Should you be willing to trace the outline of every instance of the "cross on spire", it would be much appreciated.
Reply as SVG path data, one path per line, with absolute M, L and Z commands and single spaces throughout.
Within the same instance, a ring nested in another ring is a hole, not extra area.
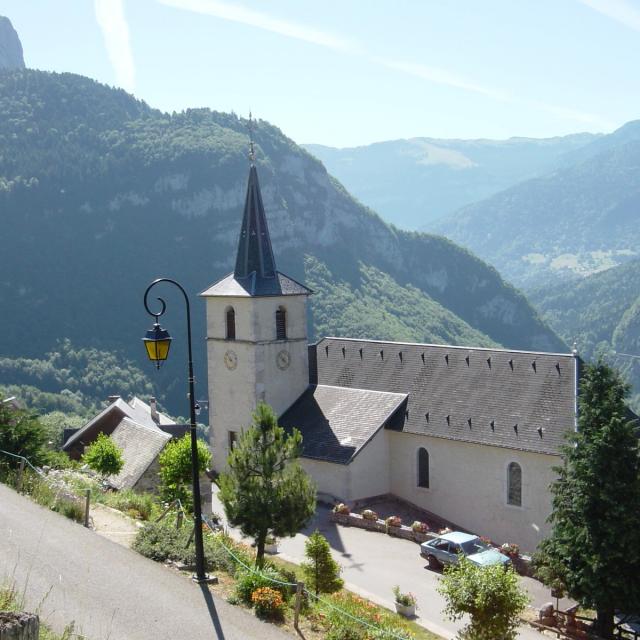
M 250 143 L 249 144 L 249 156 L 250 166 L 254 166 L 255 162 L 255 153 L 253 137 L 253 123 L 252 114 L 250 110 L 249 115 L 249 121 L 248 126 Z

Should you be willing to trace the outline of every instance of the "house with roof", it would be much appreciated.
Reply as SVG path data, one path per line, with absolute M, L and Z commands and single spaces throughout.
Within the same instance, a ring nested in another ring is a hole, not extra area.
M 157 485 L 159 468 L 158 457 L 170 439 L 182 437 L 189 429 L 189 425 L 175 424 L 172 419 L 158 411 L 156 401 L 152 397 L 149 404 L 136 397 L 127 402 L 118 396 L 111 396 L 107 407 L 85 424 L 81 429 L 65 431 L 65 441 L 62 448 L 72 459 L 79 460 L 88 446 L 102 433 L 110 437 L 121 450 L 124 462 L 123 468 L 118 475 L 108 478 L 114 489 L 133 489 L 141 491 L 154 491 Z
M 320 493 L 335 500 L 349 501 L 390 494 L 436 514 L 462 528 L 533 551 L 548 530 L 547 518 L 551 511 L 550 483 L 556 478 L 552 468 L 560 462 L 560 448 L 566 433 L 575 429 L 580 361 L 576 353 L 549 353 L 327 337 L 309 346 L 307 338 L 307 303 L 311 290 L 277 270 L 255 166 L 252 161 L 234 271 L 204 291 L 207 319 L 207 344 L 211 440 L 214 470 L 221 471 L 240 432 L 251 423 L 253 411 L 260 400 L 271 404 L 285 429 L 299 428 L 303 436 L 303 467 L 313 476 Z

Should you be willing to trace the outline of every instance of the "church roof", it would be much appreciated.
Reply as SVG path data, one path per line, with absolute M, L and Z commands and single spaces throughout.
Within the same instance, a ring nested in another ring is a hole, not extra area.
M 274 257 L 255 164 L 251 163 L 243 217 L 234 272 L 211 286 L 200 295 L 205 296 L 262 296 L 307 295 L 312 292 L 296 281 L 277 271 Z
M 401 423 L 387 426 L 405 432 L 471 443 L 502 447 L 545 454 L 558 455 L 566 433 L 575 428 L 575 420 L 578 358 L 570 354 L 545 353 L 334 338 L 325 338 L 315 345 L 315 371 L 311 371 L 311 379 L 321 385 L 409 395 Z
M 275 277 L 269 278 L 257 278 L 255 273 L 245 279 L 237 279 L 234 273 L 229 274 L 212 285 L 199 295 L 206 297 L 211 296 L 248 297 L 267 296 L 300 295 L 310 295 L 312 291 L 295 280 L 277 271 Z
M 278 419 L 278 423 L 289 431 L 294 427 L 299 429 L 303 436 L 303 457 L 345 464 L 349 463 L 379 430 L 394 419 L 396 414 L 407 398 L 407 394 L 349 388 L 340 386 L 317 385 L 309 387 L 287 411 Z

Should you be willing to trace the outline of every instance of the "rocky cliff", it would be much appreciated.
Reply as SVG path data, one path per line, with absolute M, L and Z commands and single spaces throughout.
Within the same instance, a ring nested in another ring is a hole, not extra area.
M 18 36 L 9 19 L 0 15 L 0 70 L 5 69 L 14 69 L 25 68 L 22 45 Z

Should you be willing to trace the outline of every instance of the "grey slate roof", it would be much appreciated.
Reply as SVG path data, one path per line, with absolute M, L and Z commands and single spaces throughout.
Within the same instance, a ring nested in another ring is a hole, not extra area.
M 112 433 L 111 438 L 118 447 L 122 449 L 124 464 L 119 474 L 110 477 L 109 482 L 118 490 L 133 488 L 171 438 L 171 436 L 158 429 L 142 425 L 128 418 L 124 418 Z
M 315 346 L 317 363 L 317 383 L 323 385 L 409 394 L 402 423 L 394 427 L 402 431 L 473 443 L 558 455 L 565 433 L 575 428 L 576 374 L 578 358 L 570 354 L 558 354 L 333 338 L 325 338 Z
M 161 430 L 151 417 L 150 406 L 135 396 L 128 404 L 122 398 L 118 398 L 73 434 L 63 445 L 62 449 L 66 451 L 71 449 L 76 444 L 85 440 L 92 441 L 101 430 L 101 424 L 117 424 L 123 417 L 128 417 L 142 425 L 152 429 Z M 164 414 L 159 413 L 159 425 L 164 426 L 172 425 L 173 421 Z
M 308 295 L 313 292 L 299 282 L 277 271 L 274 277 L 264 278 L 257 278 L 255 273 L 243 279 L 238 279 L 233 272 L 212 285 L 200 294 L 202 297 L 213 296 L 250 297 L 294 295 Z
M 307 295 L 311 293 L 305 286 L 277 271 L 259 185 L 256 167 L 252 164 L 250 168 L 243 218 L 240 234 L 235 268 L 233 272 L 211 286 L 199 295 L 206 296 L 262 296 Z
M 405 393 L 393 393 L 335 386 L 318 385 L 309 387 L 287 411 L 278 420 L 279 424 L 287 430 L 297 427 L 303 434 L 303 453 L 304 457 L 346 464 L 350 462 L 375 434 L 381 428 L 391 420 L 404 403 L 407 397 Z

